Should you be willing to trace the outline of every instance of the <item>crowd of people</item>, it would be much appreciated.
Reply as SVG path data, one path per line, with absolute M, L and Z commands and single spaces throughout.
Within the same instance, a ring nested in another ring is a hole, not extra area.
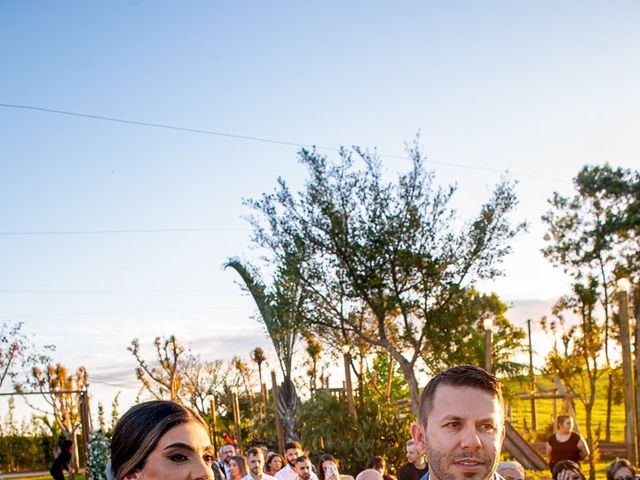
M 353 476 L 340 473 L 340 461 L 329 453 L 321 454 L 315 466 L 298 442 L 289 442 L 282 453 L 256 447 L 249 449 L 243 457 L 232 444 L 223 445 L 216 453 L 211 443 L 207 425 L 195 411 L 173 402 L 153 401 L 134 406 L 118 421 L 111 442 L 111 462 L 108 473 L 112 480 L 353 480 Z M 432 378 L 423 391 L 418 410 L 418 417 L 411 430 L 412 439 L 406 443 L 406 463 L 398 471 L 398 480 L 525 480 L 525 469 L 518 461 L 499 462 L 505 432 L 504 406 L 501 386 L 497 378 L 478 367 L 463 365 L 444 370 Z M 558 431 L 548 440 L 547 449 L 552 480 L 585 480 L 580 464 L 590 453 L 583 438 L 572 432 L 573 424 L 571 417 L 558 416 Z M 395 480 L 387 471 L 385 458 L 372 455 L 363 471 L 357 473 L 355 480 Z M 635 480 L 635 467 L 624 458 L 610 464 L 607 470 L 607 480 Z

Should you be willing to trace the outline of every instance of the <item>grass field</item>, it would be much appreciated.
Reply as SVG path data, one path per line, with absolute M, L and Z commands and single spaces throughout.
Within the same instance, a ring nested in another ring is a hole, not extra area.
M 603 376 L 598 380 L 596 400 L 593 412 L 594 433 L 600 431 L 599 441 L 605 440 L 607 378 Z M 525 425 L 531 428 L 531 401 L 515 398 L 510 402 L 512 422 L 515 428 L 521 433 L 526 433 Z M 536 401 L 538 432 L 550 431 L 552 426 L 553 400 L 545 399 Z M 613 404 L 611 419 L 611 442 L 624 442 L 624 408 L 622 404 Z M 574 399 L 578 424 L 581 434 L 586 437 L 585 424 L 585 408 L 578 398 Z M 516 383 L 507 384 L 508 389 L 515 394 L 528 392 L 528 384 L 520 385 Z M 553 381 L 538 376 L 536 380 L 539 389 L 554 387 Z M 557 400 L 558 414 L 562 414 L 562 400 Z

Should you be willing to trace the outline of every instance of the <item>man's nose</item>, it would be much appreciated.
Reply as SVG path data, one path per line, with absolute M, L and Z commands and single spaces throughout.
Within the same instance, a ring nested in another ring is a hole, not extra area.
M 475 450 L 479 449 L 482 445 L 480 438 L 475 426 L 469 426 L 463 430 L 461 440 L 461 447 L 464 449 L 470 449 Z

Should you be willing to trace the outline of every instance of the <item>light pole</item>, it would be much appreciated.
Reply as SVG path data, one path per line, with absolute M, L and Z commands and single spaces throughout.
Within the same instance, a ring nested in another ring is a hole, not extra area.
M 351 377 L 351 371 L 350 367 L 351 363 L 350 346 L 346 344 L 342 346 L 345 369 L 345 384 L 346 388 L 347 404 L 349 412 L 352 416 L 357 417 L 353 395 L 353 391 Z
M 628 294 L 630 285 L 628 279 L 624 278 L 620 278 L 617 282 L 619 309 L 620 331 L 620 335 L 622 350 L 623 384 L 625 411 L 625 442 L 627 450 L 627 458 L 635 465 L 638 459 L 638 448 L 636 436 L 636 420 L 635 397 L 633 372 L 630 339 Z
M 490 373 L 492 373 L 492 339 L 493 319 L 492 317 L 488 317 L 483 320 L 483 325 L 485 332 L 485 370 Z

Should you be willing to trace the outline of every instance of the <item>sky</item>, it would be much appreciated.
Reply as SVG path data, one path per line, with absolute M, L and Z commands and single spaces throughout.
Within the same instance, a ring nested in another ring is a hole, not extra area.
M 234 272 L 221 268 L 228 257 L 257 258 L 242 201 L 273 190 L 280 175 L 296 188 L 304 184 L 305 172 L 295 156 L 302 145 L 319 145 L 330 158 L 339 146 L 358 145 L 378 150 L 390 177 L 407 168 L 403 146 L 417 135 L 439 183 L 458 185 L 453 202 L 463 219 L 472 217 L 504 173 L 516 180 L 519 205 L 512 220 L 529 222 L 529 231 L 515 240 L 502 277 L 479 286 L 484 291 L 495 291 L 513 306 L 508 315 L 517 326 L 546 314 L 552 301 L 568 291 L 568 279 L 542 257 L 544 227 L 540 219 L 553 192 L 572 193 L 571 179 L 584 164 L 610 164 L 637 168 L 640 151 L 640 2 L 549 2 L 468 1 L 238 2 L 202 1 L 177 2 L 133 0 L 106 2 L 56 1 L 0 2 L 0 322 L 21 323 L 37 345 L 55 344 L 54 359 L 72 368 L 83 365 L 89 370 L 93 398 L 108 404 L 118 391 L 126 408 L 137 394 L 133 358 L 126 348 L 134 337 L 149 348 L 155 336 L 174 334 L 205 359 L 244 357 L 257 345 L 266 349 L 274 368 L 273 351 L 258 320 L 253 302 L 242 292 Z M 548 340 L 538 331 L 534 336 L 538 363 Z M 179 127 L 187 130 L 153 127 L 148 124 Z M 97 116 L 139 123 L 107 121 Z M 95 116 L 90 118 L 45 110 Z

